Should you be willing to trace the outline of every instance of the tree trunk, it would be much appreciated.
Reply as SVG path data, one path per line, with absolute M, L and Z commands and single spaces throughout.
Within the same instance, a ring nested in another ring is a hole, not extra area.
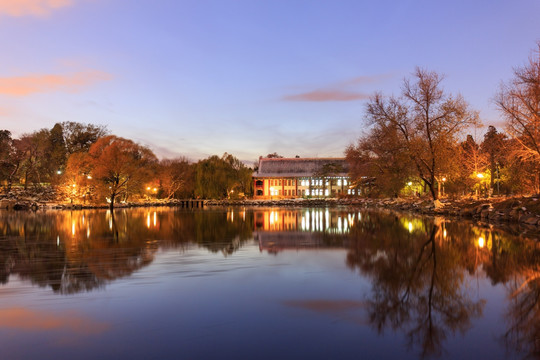
M 429 187 L 430 192 L 432 195 L 433 200 L 437 200 L 438 199 L 436 190 L 435 189 L 434 185 L 435 184 L 431 183 L 426 185 L 430 186 Z
M 110 202 L 109 207 L 110 211 L 112 212 L 114 208 L 114 204 L 115 194 L 111 194 Z

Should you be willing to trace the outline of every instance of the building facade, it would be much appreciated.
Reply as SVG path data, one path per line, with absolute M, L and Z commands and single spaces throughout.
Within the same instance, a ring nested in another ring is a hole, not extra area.
M 263 199 L 312 198 L 328 198 L 349 195 L 356 195 L 356 191 L 350 182 L 348 174 L 348 166 L 344 158 L 264 158 L 260 157 L 257 171 L 253 174 L 254 188 L 254 199 Z

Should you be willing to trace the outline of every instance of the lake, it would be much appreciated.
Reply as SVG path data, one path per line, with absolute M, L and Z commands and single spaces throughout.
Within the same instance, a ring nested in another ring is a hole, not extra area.
M 516 230 L 508 232 L 463 221 L 346 208 L 310 209 L 249 209 L 239 207 L 208 209 L 145 208 L 106 210 L 0 212 L 0 348 L 2 359 L 340 359 L 352 358 L 377 359 L 509 359 L 540 356 L 540 245 L 535 239 Z

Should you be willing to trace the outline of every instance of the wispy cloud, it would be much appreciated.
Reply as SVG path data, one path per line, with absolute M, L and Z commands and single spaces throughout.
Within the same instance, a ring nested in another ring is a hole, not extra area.
M 349 101 L 369 99 L 369 95 L 361 93 L 339 90 L 315 90 L 313 91 L 307 92 L 293 95 L 289 95 L 282 97 L 282 100 L 289 101 L 310 101 L 314 102 L 335 101 Z
M 2 14 L 15 17 L 28 16 L 47 16 L 53 11 L 60 8 L 70 6 L 73 4 L 73 0 L 0 0 L 0 16 Z
M 331 84 L 315 90 L 306 91 L 301 93 L 283 96 L 280 100 L 289 101 L 306 101 L 315 102 L 338 101 L 352 101 L 368 99 L 371 96 L 363 92 L 350 90 L 350 88 L 379 82 L 391 76 L 390 74 L 381 74 L 383 75 L 363 76 L 359 76 L 339 82 Z
M 379 74 L 381 75 L 365 76 L 360 76 L 347 80 L 341 82 L 336 85 L 340 86 L 350 86 L 377 83 L 384 80 L 392 77 L 394 75 L 390 74 Z
M 102 81 L 106 81 L 112 79 L 112 75 L 103 71 L 93 70 L 83 71 L 71 74 L 53 75 L 55 74 L 38 74 L 26 76 L 14 77 L 8 77 L 0 78 L 0 94 L 14 96 L 24 96 L 36 93 L 40 93 L 58 91 L 76 92 L 97 82 Z
M 10 111 L 7 109 L 6 108 L 0 107 L 0 117 L 6 117 L 11 115 L 11 111 Z

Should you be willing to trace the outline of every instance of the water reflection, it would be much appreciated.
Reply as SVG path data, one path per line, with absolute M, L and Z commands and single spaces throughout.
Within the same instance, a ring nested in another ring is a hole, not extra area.
M 199 211 L 150 208 L 110 211 L 100 210 L 26 213 L 2 212 L 0 226 L 0 282 L 5 285 L 13 275 L 60 294 L 69 294 L 97 289 L 116 279 L 128 276 L 153 262 L 159 249 L 173 249 L 185 252 L 195 245 L 214 253 L 230 256 L 254 238 L 262 254 L 269 253 L 279 257 L 282 252 L 315 249 L 342 249 L 346 252 L 345 263 L 350 269 L 369 281 L 369 289 L 361 299 L 298 299 L 282 301 L 289 307 L 320 313 L 332 313 L 361 326 L 368 326 L 379 334 L 398 331 L 406 336 L 408 349 L 422 357 L 445 355 L 445 344 L 457 334 L 466 334 L 485 313 L 488 302 L 497 300 L 480 296 L 477 285 L 479 279 L 487 279 L 493 287 L 504 287 L 507 298 L 504 302 L 506 325 L 498 334 L 500 342 L 509 348 L 531 356 L 540 356 L 540 244 L 536 241 L 491 228 L 462 222 L 342 209 L 251 209 L 237 208 Z M 41 328 L 51 323 L 68 328 L 75 322 L 83 322 L 79 316 L 71 318 L 63 315 L 33 314 L 23 309 L 12 308 L 4 311 L 2 327 L 28 323 L 30 318 L 36 321 L 33 326 Z M 103 329 L 105 325 L 90 323 L 89 329 Z
M 158 247 L 185 249 L 191 244 L 197 244 L 214 252 L 221 252 L 226 255 L 232 254 L 248 239 L 252 237 L 253 223 L 250 213 L 246 217 L 228 221 L 227 215 L 221 211 L 196 212 L 180 211 L 171 211 L 167 209 L 134 209 L 113 212 L 97 210 L 62 212 L 55 211 L 36 213 L 3 212 L 0 227 L 0 282 L 5 285 L 12 273 L 37 285 L 50 288 L 59 293 L 73 293 L 100 288 L 109 281 L 129 275 L 152 262 Z

